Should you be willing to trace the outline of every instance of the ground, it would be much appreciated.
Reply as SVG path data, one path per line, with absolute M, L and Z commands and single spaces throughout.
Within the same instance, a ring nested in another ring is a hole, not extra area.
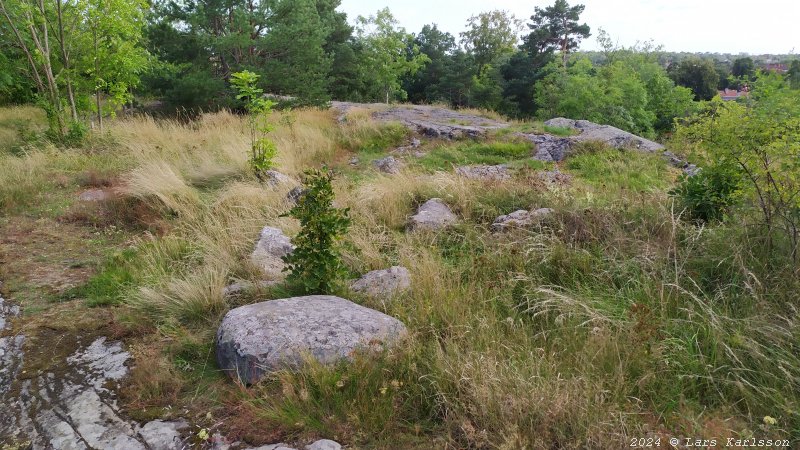
M 797 325 L 784 287 L 751 281 L 762 277 L 731 244 L 746 239 L 725 225 L 705 228 L 683 221 L 667 193 L 682 173 L 660 154 L 585 142 L 574 145 L 564 161 L 537 161 L 535 144 L 523 135 L 570 139 L 575 131 L 531 123 L 515 123 L 477 111 L 458 113 L 440 108 L 339 104 L 334 109 L 276 113 L 271 137 L 279 147 L 276 169 L 293 179 L 276 187 L 258 181 L 248 169 L 245 120 L 229 113 L 206 114 L 189 123 L 136 117 L 117 121 L 76 150 L 55 148 L 35 136 L 43 117 L 30 107 L 0 113 L 0 128 L 12 141 L 0 150 L 0 294 L 23 311 L 0 336 L 26 335 L 19 381 L 49 373 L 73 380 L 69 358 L 102 337 L 125 344 L 131 373 L 112 389 L 121 416 L 134 427 L 154 419 L 185 419 L 192 425 L 185 435 L 196 448 L 212 447 L 214 433 L 255 446 L 282 441 L 301 445 L 317 438 L 334 439 L 352 448 L 620 448 L 635 438 L 660 438 L 664 449 L 670 437 L 778 436 L 798 439 L 798 384 L 785 380 L 798 375 Z M 349 278 L 398 264 L 410 269 L 412 291 L 389 303 L 356 294 L 343 283 L 333 293 L 396 317 L 410 329 L 409 343 L 383 355 L 329 368 L 312 364 L 298 372 L 279 372 L 254 387 L 237 386 L 217 370 L 213 337 L 223 313 L 235 306 L 292 295 L 292 285 L 257 291 L 234 298 L 223 297 L 222 288 L 234 281 L 259 282 L 263 275 L 247 261 L 260 229 L 267 224 L 294 236 L 299 224 L 282 215 L 292 206 L 285 194 L 300 181 L 303 170 L 325 164 L 336 170 L 336 205 L 349 208 L 353 223 L 341 247 Z M 440 197 L 458 217 L 457 225 L 439 232 L 408 232 L 406 223 L 419 204 Z M 523 228 L 493 233 L 492 224 L 499 215 L 551 207 L 552 214 Z M 457 166 L 505 164 L 508 178 L 481 180 L 457 175 Z M 396 174 L 384 174 L 372 163 L 391 154 L 403 165 Z M 101 199 L 80 200 L 83 191 L 102 189 Z

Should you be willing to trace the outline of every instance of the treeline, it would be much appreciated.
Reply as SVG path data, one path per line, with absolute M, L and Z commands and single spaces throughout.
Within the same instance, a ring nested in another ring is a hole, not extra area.
M 591 36 L 591 28 L 579 19 L 585 7 L 560 0 L 545 8 L 534 8 L 528 22 L 500 10 L 479 13 L 468 20 L 465 32 L 455 37 L 431 23 L 415 34 L 405 31 L 386 8 L 349 24 L 346 15 L 338 10 L 341 0 L 157 0 L 153 2 L 110 0 L 0 0 L 0 103 L 39 102 L 47 109 L 54 135 L 61 137 L 81 133 L 87 122 L 102 127 L 102 118 L 135 101 L 154 100 L 165 110 L 205 111 L 239 106 L 230 87 L 231 74 L 246 70 L 258 74 L 263 91 L 292 98 L 295 105 L 323 105 L 332 100 L 431 103 L 490 109 L 517 118 L 564 116 L 601 121 L 639 134 L 652 135 L 669 131 L 675 119 L 696 110 L 696 101 L 711 99 L 719 87 L 740 87 L 756 76 L 756 68 L 751 61 L 736 61 L 729 73 L 709 59 L 687 58 L 667 66 L 659 49 L 648 45 L 617 49 L 602 30 L 597 33 L 603 52 L 576 53 L 579 43 Z M 800 85 L 800 62 L 794 61 L 787 76 Z

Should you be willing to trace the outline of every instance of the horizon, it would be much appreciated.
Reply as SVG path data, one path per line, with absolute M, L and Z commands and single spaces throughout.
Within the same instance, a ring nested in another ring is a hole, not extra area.
M 662 46 L 665 52 L 711 53 L 754 56 L 763 55 L 795 55 L 800 48 L 800 28 L 791 22 L 800 16 L 800 3 L 789 0 L 763 0 L 760 8 L 752 8 L 744 14 L 728 6 L 732 2 L 719 0 L 700 2 L 693 0 L 585 0 L 571 1 L 569 5 L 582 4 L 586 7 L 580 19 L 591 27 L 592 36 L 582 42 L 580 50 L 591 51 L 600 49 L 596 41 L 598 29 L 603 28 L 617 45 L 627 47 L 652 40 L 655 45 Z M 481 0 L 442 0 L 435 2 L 416 0 L 385 0 L 380 3 L 368 0 L 343 0 L 339 9 L 347 14 L 349 23 L 353 23 L 358 15 L 369 16 L 388 6 L 399 23 L 409 33 L 418 33 L 425 24 L 433 24 L 457 37 L 462 32 L 469 17 L 485 11 L 500 9 L 509 11 L 527 25 L 536 7 L 543 8 L 553 4 L 553 0 L 501 0 L 493 2 L 489 8 Z M 423 16 L 417 11 L 426 11 Z

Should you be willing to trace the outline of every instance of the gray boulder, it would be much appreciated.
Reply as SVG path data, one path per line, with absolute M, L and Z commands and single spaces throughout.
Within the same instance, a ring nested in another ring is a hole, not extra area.
M 288 192 L 286 198 L 288 202 L 293 204 L 297 203 L 300 199 L 307 191 L 306 189 L 301 186 L 296 186 Z
M 264 180 L 269 186 L 276 187 L 285 184 L 294 184 L 295 182 L 291 177 L 275 170 L 269 170 L 264 173 Z
M 409 225 L 412 230 L 436 230 L 448 227 L 456 223 L 458 219 L 456 215 L 451 210 L 440 198 L 433 198 L 421 205 L 415 215 L 411 216 Z
M 563 160 L 567 155 L 574 141 L 571 138 L 561 137 L 545 134 L 541 135 L 533 134 L 522 134 L 522 136 L 527 139 L 535 145 L 535 149 L 533 153 L 533 158 L 537 160 L 550 162 Z
M 352 283 L 351 287 L 353 291 L 365 294 L 376 298 L 391 297 L 396 294 L 410 289 L 411 281 L 410 272 L 404 267 L 398 266 L 394 266 L 388 269 L 371 271 Z
M 90 189 L 83 192 L 79 195 L 79 200 L 86 202 L 98 202 L 106 200 L 109 198 L 109 194 L 105 191 L 101 189 Z
M 159 420 L 155 420 L 144 425 L 139 432 L 140 435 L 151 450 L 182 450 L 183 446 L 181 431 L 189 428 L 189 424 L 184 420 L 168 422 Z
M 387 156 L 387 157 L 374 161 L 373 164 L 379 171 L 390 174 L 395 174 L 399 173 L 403 166 L 401 162 L 392 156 Z
M 506 215 L 499 216 L 492 225 L 492 231 L 499 232 L 507 230 L 511 228 L 523 228 L 531 225 L 546 217 L 554 212 L 551 208 L 541 208 L 531 211 L 523 210 L 519 210 Z
M 314 442 L 315 443 L 310 444 L 305 447 L 306 450 L 341 450 L 342 446 L 338 443 L 334 441 L 326 439 L 322 439 Z
M 285 264 L 281 258 L 291 253 L 294 249 L 290 239 L 280 229 L 267 226 L 261 232 L 260 237 L 250 258 L 252 263 L 263 270 L 266 275 L 272 278 L 282 278 Z
M 600 141 L 614 148 L 622 149 L 629 148 L 637 149 L 642 151 L 651 152 L 664 150 L 664 146 L 655 142 L 614 127 L 607 125 L 602 125 L 584 120 L 574 120 L 563 118 L 555 118 L 545 122 L 544 125 L 566 128 L 572 128 L 580 133 L 571 138 L 577 142 L 590 141 Z
M 456 169 L 458 175 L 466 178 L 490 181 L 497 181 L 506 180 L 511 177 L 508 167 L 505 165 L 479 165 L 477 166 L 463 166 Z
M 339 297 L 318 295 L 275 300 L 235 308 L 227 313 L 218 329 L 216 343 L 216 354 L 219 367 L 234 379 L 239 379 L 246 384 L 256 383 L 265 373 L 286 368 L 299 368 L 308 356 L 324 364 L 331 364 L 351 357 L 355 351 L 362 350 L 380 349 L 393 344 L 407 334 L 406 328 L 400 321 L 377 311 L 366 308 Z
M 541 180 L 546 183 L 553 184 L 561 184 L 565 185 L 570 183 L 572 179 L 571 175 L 562 172 L 557 168 L 549 171 L 543 171 L 537 172 L 536 176 Z

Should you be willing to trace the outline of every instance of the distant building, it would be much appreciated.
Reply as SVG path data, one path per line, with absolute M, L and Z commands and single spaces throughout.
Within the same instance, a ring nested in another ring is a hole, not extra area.
M 763 70 L 767 72 L 774 72 L 779 74 L 783 74 L 788 72 L 788 68 L 786 64 L 780 63 L 768 63 L 763 66 Z
M 732 89 L 726 89 L 718 91 L 718 92 L 723 101 L 730 101 L 737 100 L 741 98 L 749 96 L 749 90 L 746 86 L 740 91 Z

